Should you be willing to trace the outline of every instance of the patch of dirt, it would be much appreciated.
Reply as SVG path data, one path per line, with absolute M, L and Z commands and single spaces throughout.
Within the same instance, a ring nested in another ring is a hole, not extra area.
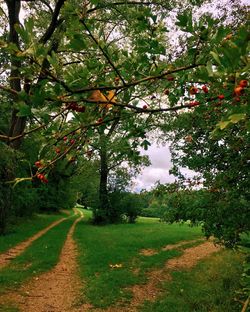
M 178 257 L 173 258 L 167 261 L 162 269 L 152 271 L 147 274 L 147 283 L 140 285 L 135 285 L 129 289 L 132 293 L 132 299 L 129 306 L 114 306 L 107 309 L 98 309 L 92 310 L 97 312 L 101 311 L 112 312 L 134 312 L 138 311 L 138 307 L 143 304 L 145 300 L 153 302 L 158 298 L 161 293 L 161 289 L 160 287 L 161 283 L 172 279 L 171 275 L 171 271 L 175 270 L 179 270 L 190 269 L 196 265 L 199 261 L 220 250 L 221 247 L 215 246 L 213 242 L 206 241 L 197 246 L 188 248 L 184 250 L 182 255 Z M 186 245 L 192 241 L 187 241 L 172 245 L 168 245 L 166 250 L 169 250 Z
M 204 240 L 205 239 L 197 239 L 193 240 L 187 241 L 182 241 L 178 243 L 170 245 L 167 245 L 160 250 L 165 251 L 171 250 L 178 249 L 186 245 Z M 144 249 L 140 250 L 139 254 L 145 256 L 152 256 L 159 253 L 160 252 L 155 249 Z
M 189 269 L 195 266 L 198 262 L 198 261 L 207 257 L 213 253 L 218 251 L 219 247 L 215 246 L 212 242 L 205 242 L 197 246 L 188 248 L 183 251 L 183 255 L 171 259 L 167 261 L 164 268 L 157 270 L 151 271 L 148 275 L 148 282 L 143 285 L 134 285 L 131 289 L 133 296 L 130 306 L 135 307 L 141 305 L 145 300 L 154 301 L 161 291 L 159 284 L 164 281 L 171 280 L 171 276 L 170 274 L 172 270 Z M 127 311 L 137 311 L 135 310 L 131 309 Z
M 9 262 L 18 256 L 36 240 L 39 238 L 52 228 L 54 227 L 66 219 L 67 218 L 63 218 L 61 219 L 56 221 L 52 223 L 47 227 L 37 233 L 25 241 L 24 241 L 12 248 L 1 254 L 0 255 L 0 269 L 1 269 L 9 264 Z
M 159 253 L 157 252 L 159 251 L 152 249 L 142 249 L 139 254 L 145 256 L 152 256 Z
M 213 253 L 221 249 L 221 247 L 215 245 L 214 243 L 208 241 L 200 245 L 189 248 L 186 249 L 181 257 L 177 258 L 170 259 L 166 264 L 167 269 L 172 270 L 189 269 L 196 265 L 200 260 L 205 258 L 212 254 Z
M 72 236 L 76 225 L 83 217 L 82 213 L 79 211 L 81 215 L 73 224 L 70 229 L 67 236 L 66 241 L 62 249 L 59 261 L 55 267 L 50 271 L 35 277 L 27 283 L 22 286 L 17 292 L 7 293 L 0 299 L 7 303 L 15 303 L 18 307 L 20 312 L 72 312 L 89 311 L 87 310 L 79 309 L 75 306 L 76 302 L 73 301 L 80 295 L 81 284 L 77 274 L 77 265 L 76 261 L 77 251 L 76 244 L 74 241 Z
M 62 212 L 69 216 L 71 213 L 70 211 L 66 209 L 62 209 L 61 212 Z
M 185 246 L 186 245 L 204 240 L 205 239 L 196 239 L 194 240 L 186 241 L 182 241 L 176 244 L 168 245 L 167 245 L 161 249 L 163 250 L 161 251 L 165 251 L 177 249 Z

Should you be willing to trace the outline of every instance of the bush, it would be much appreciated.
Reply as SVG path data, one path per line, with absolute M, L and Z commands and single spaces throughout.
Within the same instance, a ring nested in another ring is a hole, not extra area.
M 112 209 L 116 214 L 117 222 L 126 221 L 124 222 L 133 223 L 137 220 L 136 219 L 141 211 L 142 204 L 138 195 L 136 194 L 125 192 L 114 192 L 109 195 L 109 196 Z

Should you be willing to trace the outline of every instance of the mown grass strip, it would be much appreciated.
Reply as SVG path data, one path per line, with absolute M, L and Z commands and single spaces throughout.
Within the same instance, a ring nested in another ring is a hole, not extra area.
M 41 237 L 32 243 L 32 245 L 28 248 L 19 256 L 14 259 L 7 267 L 3 268 L 0 272 L 0 293 L 5 291 L 11 289 L 19 287 L 21 283 L 32 277 L 42 273 L 49 270 L 55 266 L 59 259 L 60 253 L 66 239 L 67 234 L 76 217 L 68 219 L 51 229 L 45 234 Z
M 224 250 L 213 255 L 207 259 L 198 263 L 198 264 L 194 269 L 186 271 L 178 271 L 170 273 L 174 279 L 170 282 L 165 282 L 163 288 L 164 290 L 160 298 L 154 303 L 148 302 L 139 310 L 145 312 L 161 312 L 165 311 L 178 312 L 207 312 L 211 311 L 216 312 L 221 312 L 240 311 L 240 305 L 232 299 L 235 297 L 235 292 L 240 286 L 240 276 L 242 272 L 242 268 L 244 257 L 241 253 L 228 250 Z
M 185 225 L 169 225 L 158 222 L 158 219 L 143 222 L 145 218 L 136 224 L 130 224 L 110 225 L 101 227 L 89 225 L 84 220 L 77 225 L 74 237 L 78 245 L 79 255 L 78 260 L 82 279 L 88 285 L 84 292 L 90 303 L 97 307 L 106 307 L 113 304 L 118 300 L 128 301 L 131 295 L 129 291 L 124 289 L 132 285 L 145 282 L 145 272 L 151 268 L 160 267 L 170 258 L 180 255 L 181 251 L 174 250 L 164 251 L 160 249 L 168 244 L 173 244 L 179 241 L 197 239 L 201 237 L 201 232 L 199 228 L 191 228 Z M 140 249 L 151 248 L 158 250 L 159 253 L 151 257 L 143 256 L 139 254 Z M 122 265 L 118 268 L 113 268 L 109 266 L 114 264 Z M 134 273 L 139 269 L 139 273 Z
M 64 213 L 53 214 L 55 215 L 47 214 L 39 214 L 35 215 L 31 218 L 23 220 L 24 219 L 20 220 L 20 223 L 10 226 L 5 236 L 0 236 L 0 253 L 2 253 L 13 247 L 19 243 L 31 237 L 39 231 L 45 228 L 51 224 L 51 223 L 60 219 L 68 216 Z

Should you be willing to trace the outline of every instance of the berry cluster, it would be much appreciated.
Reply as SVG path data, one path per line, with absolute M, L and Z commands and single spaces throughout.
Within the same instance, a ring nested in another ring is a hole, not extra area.
M 73 110 L 71 111 L 81 112 L 85 112 L 86 109 L 85 106 L 80 106 L 75 102 L 71 102 L 67 107 L 67 108 Z
M 241 96 L 243 94 L 244 90 L 247 86 L 248 84 L 247 80 L 241 80 L 238 85 L 234 88 L 234 94 L 237 96 Z
M 37 173 L 37 177 L 41 182 L 45 183 L 48 183 L 48 179 L 46 178 L 44 174 L 40 173 L 38 175 Z

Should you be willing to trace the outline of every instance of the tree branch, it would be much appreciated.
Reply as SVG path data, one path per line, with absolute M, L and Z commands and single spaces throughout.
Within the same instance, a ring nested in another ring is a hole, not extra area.
M 66 0 L 58 0 L 57 4 L 56 4 L 54 12 L 52 16 L 51 22 L 48 28 L 45 33 L 41 38 L 39 41 L 39 42 L 44 44 L 50 39 L 59 23 L 58 18 L 58 17 L 60 13 L 61 8 Z M 59 21 L 62 22 L 62 21 L 63 20 Z
M 150 76 L 134 81 L 128 82 L 130 83 L 125 83 L 125 85 L 115 86 L 114 85 L 110 86 L 88 87 L 76 90 L 72 90 L 71 94 L 75 94 L 87 92 L 97 90 L 103 91 L 114 90 L 121 90 L 126 89 L 130 87 L 135 86 L 148 81 L 164 78 L 165 76 L 173 74 L 178 72 L 183 71 L 189 70 L 200 66 L 204 66 L 204 64 L 194 64 L 186 66 L 185 66 L 170 70 L 165 71 L 158 75 L 154 76 Z
M 15 90 L 11 88 L 6 87 L 2 85 L 0 85 L 0 89 L 1 89 L 11 94 L 16 96 L 17 94 L 18 96 L 18 91 Z
M 108 8 L 113 6 L 128 5 L 143 5 L 148 6 L 153 5 L 157 6 L 158 5 L 166 9 L 166 6 L 160 3 L 158 3 L 154 1 L 147 2 L 129 1 L 121 1 L 123 2 L 118 2 L 106 4 L 100 4 L 93 8 L 88 10 L 86 14 L 91 13 L 99 9 L 101 9 Z
M 83 19 L 80 20 L 80 21 L 84 26 L 87 31 L 92 39 L 96 44 L 101 51 L 104 56 L 110 65 L 114 70 L 119 77 L 123 83 L 124 86 L 126 83 L 118 70 L 111 60 L 109 56 L 101 46 L 98 41 L 93 35 Z

